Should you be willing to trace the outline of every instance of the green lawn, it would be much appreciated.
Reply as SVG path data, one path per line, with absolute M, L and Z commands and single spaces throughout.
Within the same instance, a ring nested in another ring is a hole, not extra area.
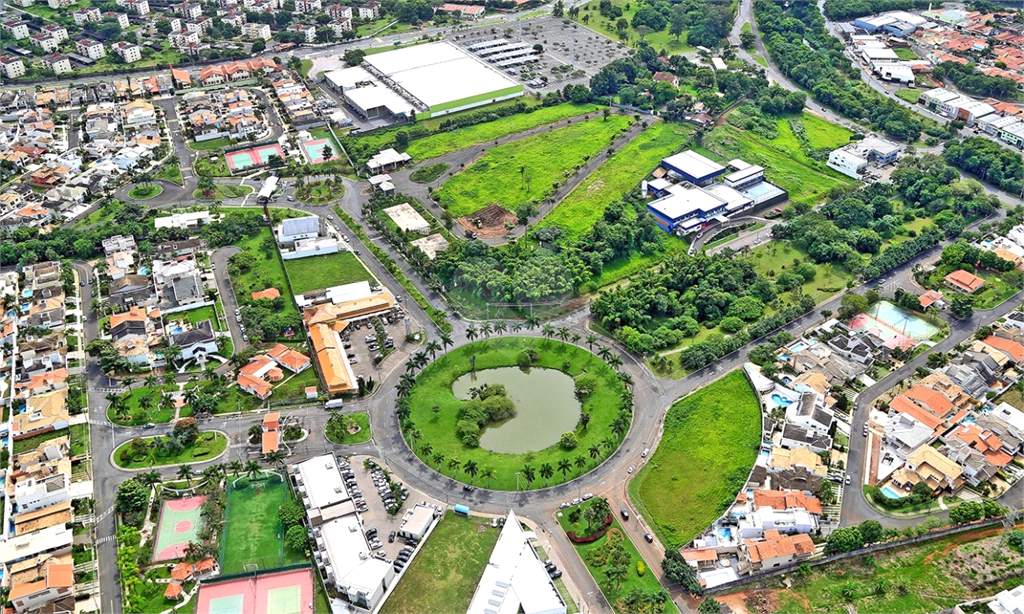
M 900 89 L 896 91 L 896 96 L 912 104 L 916 104 L 920 100 L 921 90 L 917 89 L 911 89 L 908 88 L 904 89 Z
M 340 199 L 344 194 L 344 189 L 343 185 L 331 185 L 329 182 L 323 181 L 305 183 L 295 190 L 295 198 L 304 203 L 323 204 Z
M 771 241 L 748 251 L 746 257 L 759 274 L 774 277 L 782 273 L 788 268 L 792 268 L 794 259 L 798 259 L 803 262 L 808 262 L 809 258 L 806 254 L 788 242 L 782 241 Z M 848 271 L 840 266 L 826 264 L 816 265 L 818 273 L 814 279 L 803 284 L 802 289 L 803 293 L 812 297 L 817 303 L 844 290 L 848 281 L 854 276 Z M 787 300 L 791 298 L 791 293 L 783 293 L 782 298 Z
M 974 306 L 978 309 L 990 309 L 1000 304 L 1021 289 L 1009 283 L 1004 279 L 1004 274 L 992 271 L 980 270 L 975 273 L 986 280 L 985 286 L 974 295 Z
M 842 126 L 828 121 L 810 113 L 801 113 L 799 120 L 803 125 L 811 147 L 816 149 L 821 148 L 835 149 L 849 143 L 854 133 Z M 783 134 L 780 130 L 780 139 Z M 788 120 L 786 123 L 788 128 Z
M 272 484 L 267 479 L 252 483 L 244 489 L 228 488 L 227 503 L 220 558 L 221 574 L 242 573 L 246 563 L 257 563 L 261 569 L 270 569 L 304 562 L 306 558 L 302 553 L 293 551 L 284 546 L 282 526 L 278 516 L 278 509 L 290 500 L 288 486 L 279 480 Z M 229 476 L 229 483 L 233 482 L 234 476 Z
M 371 439 L 372 435 L 369 423 L 369 418 L 367 413 L 359 412 L 360 413 L 345 414 L 359 425 L 360 429 L 356 434 L 345 433 L 345 437 L 343 441 L 338 441 L 333 437 L 326 438 L 333 443 L 341 445 L 347 445 L 363 443 Z
M 381 608 L 383 614 L 404 614 L 412 612 L 420 614 L 445 614 L 467 610 L 499 535 L 499 531 L 491 528 L 489 519 L 462 517 L 448 511 L 433 531 L 424 545 L 407 569 L 397 587 Z
M 216 332 L 222 329 L 215 309 L 213 305 L 207 305 L 198 308 L 165 316 L 167 320 L 182 318 L 186 320 L 194 325 L 205 320 L 209 320 Z
M 88 424 L 74 424 L 69 427 L 70 435 L 71 456 L 77 456 L 86 453 L 91 449 L 91 442 L 89 436 L 89 429 Z
M 911 61 L 920 59 L 918 55 L 909 47 L 893 47 L 892 49 L 901 60 Z
M 1021 584 L 1022 557 L 1003 544 L 998 529 L 974 532 L 904 547 L 814 568 L 808 576 L 786 575 L 791 587 L 783 587 L 780 579 L 768 580 L 768 596 L 778 612 L 802 613 L 855 611 L 866 614 L 898 612 L 912 614 L 947 611 L 958 603 L 988 596 Z
M 253 188 L 247 185 L 227 184 L 215 184 L 213 197 L 205 196 L 203 191 L 198 189 L 193 193 L 193 197 L 197 199 L 208 199 L 223 200 L 237 198 L 241 198 L 253 192 Z
M 778 137 L 769 140 L 731 125 L 722 125 L 712 131 L 704 140 L 703 147 L 693 147 L 697 151 L 723 163 L 734 158 L 739 158 L 749 163 L 763 166 L 768 180 L 787 190 L 791 201 L 800 203 L 817 204 L 824 200 L 827 192 L 834 187 L 852 184 L 856 181 L 828 168 L 824 162 L 813 160 L 807 156 L 787 120 L 779 120 L 778 125 Z M 842 128 L 837 126 L 827 131 L 821 129 L 829 124 L 822 124 L 804 114 L 801 119 L 812 146 L 822 147 L 837 142 L 847 142 L 848 138 L 842 141 Z
M 13 441 L 13 453 L 18 454 L 34 449 L 40 444 L 53 439 L 64 436 L 69 436 L 69 431 L 64 429 L 52 431 L 19 440 Z
M 285 266 L 293 291 L 296 295 L 315 290 L 367 280 L 372 284 L 376 282 L 373 277 L 363 264 L 352 252 L 344 251 L 322 256 L 316 256 L 285 261 Z
M 431 459 L 423 457 L 421 444 L 414 442 L 416 453 L 426 462 L 442 473 L 469 482 L 470 476 L 461 472 L 461 465 L 453 470 L 444 461 L 439 468 L 432 458 L 434 454 L 443 453 L 446 459 L 474 460 L 480 468 L 491 467 L 496 470 L 496 477 L 489 481 L 477 477 L 477 483 L 501 490 L 514 490 L 517 485 L 516 473 L 529 463 L 536 471 L 545 462 L 556 468 L 559 460 L 564 459 L 573 462 L 579 456 L 585 456 L 586 462 L 582 469 L 573 468 L 566 476 L 556 471 L 549 483 L 556 484 L 567 481 L 591 469 L 618 446 L 609 426 L 619 413 L 620 396 L 623 386 L 612 369 L 597 356 L 581 348 L 554 340 L 516 337 L 502 337 L 468 344 L 440 356 L 421 372 L 411 393 L 411 419 L 422 435 L 421 442 L 429 442 L 432 446 Z M 505 366 L 514 366 L 519 352 L 529 348 L 536 350 L 540 358 L 533 366 L 558 369 L 576 378 L 585 372 L 597 378 L 595 390 L 583 403 L 582 410 L 592 417 L 585 431 L 577 429 L 578 446 L 573 450 L 565 450 L 557 445 L 530 454 L 502 454 L 465 446 L 456 436 L 457 411 L 462 402 L 453 396 L 452 383 L 469 370 L 470 358 L 475 357 L 476 371 Z M 518 486 L 528 488 L 543 488 L 547 483 L 538 476 L 530 485 L 520 478 Z M 601 449 L 597 460 L 590 459 L 588 452 L 593 445 Z M 438 412 L 433 411 L 434 405 L 440 408 Z M 611 445 L 603 445 L 608 438 Z
M 632 122 L 631 118 L 615 115 L 606 119 L 595 119 L 529 137 L 525 139 L 492 148 L 469 167 L 449 180 L 436 192 L 442 205 L 457 217 L 466 216 L 495 202 L 512 212 L 522 203 L 542 200 L 553 192 L 555 183 L 560 185 L 572 176 L 573 170 L 607 147 Z
M 182 450 L 179 454 L 172 456 L 157 456 L 151 448 L 143 458 L 133 458 L 126 463 L 122 462 L 120 452 L 129 446 L 130 441 L 121 444 L 114 450 L 114 462 L 118 467 L 132 469 L 207 462 L 213 459 L 223 452 L 227 446 L 227 439 L 220 432 L 201 432 L 196 445 Z M 193 455 L 193 451 L 200 448 L 208 449 L 208 453 L 198 457 Z M 162 436 L 141 438 L 151 443 L 155 440 L 164 438 Z
M 155 179 L 160 179 L 172 182 L 180 186 L 183 185 L 183 179 L 180 170 L 178 161 L 174 160 L 161 167 L 154 175 Z
M 1015 385 L 1008 389 L 1001 395 L 995 399 L 994 403 L 998 405 L 1000 402 L 1005 402 L 1020 410 L 1024 411 L 1024 393 L 1018 385 Z
M 680 54 L 695 51 L 694 47 L 687 44 L 687 34 L 685 30 L 678 40 L 668 33 L 668 27 L 658 32 L 653 32 L 645 36 L 642 41 L 638 32 L 630 25 L 627 29 L 628 39 L 627 43 L 631 46 L 639 46 L 641 42 L 649 44 L 652 49 L 665 49 L 671 54 Z M 599 0 L 594 0 L 582 6 L 576 21 L 616 41 L 621 41 L 616 26 L 617 18 L 613 20 L 606 19 L 598 12 Z M 622 8 L 622 18 L 631 24 L 633 16 L 644 4 L 627 0 L 611 0 L 613 5 Z M 589 24 L 583 21 L 589 15 Z
M 758 54 L 753 54 L 752 56 L 755 61 L 759 64 L 768 69 L 768 63 L 766 59 L 762 55 Z
M 286 399 L 305 399 L 305 394 L 304 389 L 309 386 L 319 386 L 319 381 L 314 367 L 310 366 L 299 374 L 293 375 L 276 386 L 273 391 L 272 400 L 280 401 Z
M 616 613 L 630 611 L 622 601 L 624 596 L 635 589 L 647 592 L 663 589 L 654 573 L 647 569 L 642 576 L 638 574 L 637 563 L 644 561 L 635 546 L 622 529 L 616 517 L 606 534 L 596 541 L 588 544 L 572 544 Z M 629 559 L 624 565 L 627 571 L 626 577 L 617 582 L 609 578 L 604 569 L 611 567 L 607 561 L 609 550 L 619 543 Z M 565 531 L 574 530 L 578 535 L 587 533 L 586 522 L 582 520 L 576 524 L 569 523 L 570 508 L 559 512 L 559 523 Z M 662 611 L 668 613 L 679 612 L 674 603 L 668 599 Z
M 761 419 L 759 403 L 742 370 L 737 370 L 677 402 L 666 416 L 663 436 L 653 456 L 629 485 L 629 494 L 666 547 L 677 548 L 689 542 L 724 512 L 746 480 L 755 460 L 761 441 Z
M 237 142 L 227 137 L 219 137 L 203 141 L 188 141 L 187 144 L 190 149 L 201 151 L 208 151 L 226 148 L 231 146 Z
M 162 193 L 163 189 L 160 185 L 153 183 L 155 184 L 140 185 L 136 185 L 128 192 L 128 197 L 135 200 L 147 200 L 153 198 Z
M 694 130 L 692 126 L 659 121 L 642 132 L 634 139 L 615 153 L 583 181 L 540 222 L 539 226 L 558 226 L 570 237 L 574 238 L 588 231 L 601 217 L 607 204 L 617 200 L 637 186 L 647 173 L 655 169 L 663 157 L 670 155 L 689 139 Z
M 195 166 L 195 171 L 198 176 L 220 177 L 230 177 L 230 172 L 223 156 L 216 156 L 216 161 L 211 161 L 210 157 L 201 157 L 196 159 Z
M 273 240 L 271 230 L 264 227 L 255 235 L 245 237 L 235 244 L 239 247 L 253 255 L 256 260 L 256 265 L 247 271 L 230 275 L 232 285 L 240 300 L 250 299 L 250 292 L 260 291 L 272 287 L 277 288 L 286 297 L 290 294 L 283 263 L 276 248 L 270 249 L 265 248 L 265 242 Z M 283 314 L 296 309 L 291 301 L 286 300 Z M 229 272 L 233 271 L 233 267 L 229 267 Z
M 125 399 L 127 415 L 116 415 L 111 404 L 107 409 L 107 416 L 110 421 L 120 425 L 135 426 L 140 426 L 150 422 L 159 424 L 169 422 L 174 416 L 174 407 L 162 408 L 160 404 L 163 393 L 175 390 L 177 386 L 171 387 L 161 385 L 152 387 L 140 386 L 122 394 Z M 151 404 L 148 408 L 144 407 L 142 399 L 148 397 Z
M 536 127 L 589 113 L 599 112 L 600 106 L 592 104 L 583 104 L 563 103 L 549 107 L 540 107 L 528 113 L 523 113 L 450 131 L 436 134 L 412 141 L 406 150 L 414 159 L 421 160 L 429 159 L 509 135 L 532 129 Z

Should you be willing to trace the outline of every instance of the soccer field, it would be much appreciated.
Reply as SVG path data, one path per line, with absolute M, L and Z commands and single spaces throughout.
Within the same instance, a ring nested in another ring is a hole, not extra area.
M 262 571 L 303 562 L 305 558 L 302 554 L 290 551 L 284 547 L 281 523 L 278 517 L 278 508 L 289 500 L 287 486 L 281 481 L 269 485 L 267 481 L 258 481 L 243 489 L 229 488 L 220 566 L 223 574 L 228 575 L 243 572 L 245 564 L 256 563 Z

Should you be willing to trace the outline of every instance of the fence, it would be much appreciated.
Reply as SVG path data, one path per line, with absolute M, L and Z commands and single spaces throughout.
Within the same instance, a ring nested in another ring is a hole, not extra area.
M 1003 518 L 993 518 L 974 523 L 956 526 L 905 539 L 875 544 L 853 551 L 826 556 L 817 559 L 806 561 L 810 566 L 815 567 L 891 549 L 925 542 L 936 539 L 984 528 L 1003 525 Z M 791 573 L 795 570 L 796 565 L 790 565 L 785 567 L 754 573 L 734 581 L 705 590 L 705 594 L 714 595 L 732 592 L 745 585 L 760 582 L 781 575 Z

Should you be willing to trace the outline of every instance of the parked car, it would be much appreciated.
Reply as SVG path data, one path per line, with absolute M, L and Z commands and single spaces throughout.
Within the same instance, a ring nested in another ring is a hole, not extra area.
M 849 486 L 852 482 L 852 477 L 849 475 L 847 475 L 845 480 L 845 484 Z
M 628 511 L 624 508 L 620 509 L 620 514 L 623 519 L 623 520 L 628 521 L 629 519 L 629 515 Z
M 388 538 L 388 543 L 394 543 L 396 537 L 396 533 L 395 531 L 391 531 Z

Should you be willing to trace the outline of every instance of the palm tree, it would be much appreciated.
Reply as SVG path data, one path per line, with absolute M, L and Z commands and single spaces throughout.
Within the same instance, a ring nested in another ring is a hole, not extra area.
M 267 462 L 272 465 L 276 466 L 279 468 L 283 467 L 284 462 L 283 462 L 287 455 L 285 451 L 281 450 L 277 450 L 267 454 L 265 457 Z
M 175 374 L 171 371 L 167 371 L 163 376 L 163 384 L 169 386 L 174 385 L 176 379 Z
M 459 468 L 461 463 L 458 458 L 453 456 L 453 457 L 448 458 L 447 465 L 450 470 L 453 470 L 455 476 L 457 477 Z
M 186 481 L 187 485 L 191 487 L 191 480 L 194 475 L 194 471 L 190 465 L 184 464 L 179 467 L 177 473 L 177 477 Z
M 476 326 L 470 323 L 466 330 L 466 336 L 470 341 L 474 341 L 478 336 L 478 332 Z
M 605 573 L 608 578 L 615 582 L 616 587 L 619 587 L 629 572 L 624 565 L 610 565 L 605 568 Z
M 563 326 L 563 327 L 558 328 L 557 332 L 557 336 L 564 342 L 565 342 L 569 339 L 570 335 L 568 328 Z
M 524 326 L 523 323 L 519 322 L 514 322 L 511 327 L 511 329 L 514 333 L 518 333 L 521 332 Z
M 574 333 L 571 335 L 572 343 L 574 344 L 578 344 L 582 336 L 578 333 Z
M 435 452 L 432 458 L 435 464 L 438 468 L 442 467 L 445 459 L 445 455 L 440 452 Z
M 246 474 L 250 479 L 254 479 L 262 473 L 262 469 L 258 461 L 254 460 L 249 460 L 245 465 L 244 470 Z
M 616 369 L 623 365 L 623 361 L 621 357 L 616 354 L 612 354 L 608 359 L 609 365 Z
M 580 416 L 579 422 L 582 429 L 586 430 L 591 419 L 591 414 L 588 412 L 582 412 Z
M 417 369 L 417 365 L 414 359 L 412 357 L 406 361 L 405 365 L 406 369 L 406 373 L 410 373 Z
M 433 450 L 432 446 L 428 441 L 422 446 L 420 451 L 424 458 L 429 458 Z
M 606 346 L 599 346 L 598 351 L 598 356 L 607 362 L 611 354 L 611 349 Z
M 536 476 L 534 468 L 530 464 L 525 464 L 522 470 L 523 476 L 526 481 L 529 488 L 533 481 L 535 480 Z
M 130 391 L 131 389 L 131 385 L 136 381 L 134 377 L 130 376 L 125 376 L 127 377 L 122 378 L 121 383 L 124 386 Z
M 138 476 L 139 480 L 144 484 L 149 487 L 159 484 L 162 480 L 160 473 L 155 470 L 151 470 L 143 473 Z
M 555 337 L 556 331 L 552 325 L 548 324 L 544 324 L 541 328 L 542 335 L 546 338 L 550 338 Z
M 210 485 L 215 484 L 219 482 L 220 474 L 220 467 L 216 465 L 212 465 L 205 468 L 202 473 L 203 478 L 207 480 Z
M 417 351 L 412 358 L 417 367 L 421 368 L 425 366 L 430 362 L 427 357 L 426 352 L 422 351 Z
M 422 433 L 417 429 L 413 429 L 409 431 L 408 437 L 409 437 L 411 443 L 411 447 L 415 450 L 415 442 L 419 440 L 422 436 Z
M 454 345 L 453 339 L 449 333 L 442 331 L 440 334 L 440 341 L 445 351 L 447 351 L 447 347 Z
M 581 454 L 576 456 L 574 460 L 574 464 L 577 469 L 581 470 L 582 474 L 582 469 L 586 466 L 587 462 L 584 456 Z
M 587 343 L 590 351 L 593 352 L 593 344 L 598 341 L 598 337 L 593 334 L 588 334 L 586 338 Z
M 539 472 L 541 477 L 545 479 L 546 487 L 549 483 L 549 479 L 553 476 L 554 470 L 549 463 L 543 463 L 540 467 Z
M 236 460 L 228 463 L 228 468 L 233 474 L 237 478 L 244 468 L 243 462 Z
M 525 318 L 525 325 L 528 330 L 531 331 L 540 325 L 540 318 L 532 314 L 531 314 Z
M 463 471 L 471 476 L 470 482 L 472 483 L 479 470 L 477 462 L 471 459 L 467 460 L 463 466 Z
M 495 334 L 504 334 L 508 329 L 508 324 L 503 320 L 499 320 L 495 322 L 493 328 Z
M 588 451 L 590 458 L 596 462 L 601 455 L 601 448 L 598 444 L 590 447 Z
M 494 467 L 486 466 L 481 471 L 481 476 L 487 480 L 487 487 L 490 488 L 491 480 L 497 476 L 497 473 Z
M 612 421 L 611 427 L 616 436 L 621 438 L 621 437 L 629 428 L 629 421 L 627 417 L 621 413 Z
M 439 342 L 435 340 L 429 340 L 425 347 L 425 350 L 430 353 L 432 360 L 436 359 L 436 352 L 443 350 Z
M 480 331 L 484 338 L 489 338 L 492 331 L 492 325 L 486 321 L 481 324 Z
M 144 378 L 144 385 L 147 387 L 151 387 L 155 386 L 157 380 L 156 376 L 151 373 Z
M 627 373 L 622 372 L 618 374 L 618 377 L 627 388 L 632 388 L 634 384 L 633 378 Z
M 567 459 L 564 458 L 559 460 L 557 466 L 559 471 L 563 473 L 563 480 L 567 475 L 567 474 L 571 469 L 571 462 Z

